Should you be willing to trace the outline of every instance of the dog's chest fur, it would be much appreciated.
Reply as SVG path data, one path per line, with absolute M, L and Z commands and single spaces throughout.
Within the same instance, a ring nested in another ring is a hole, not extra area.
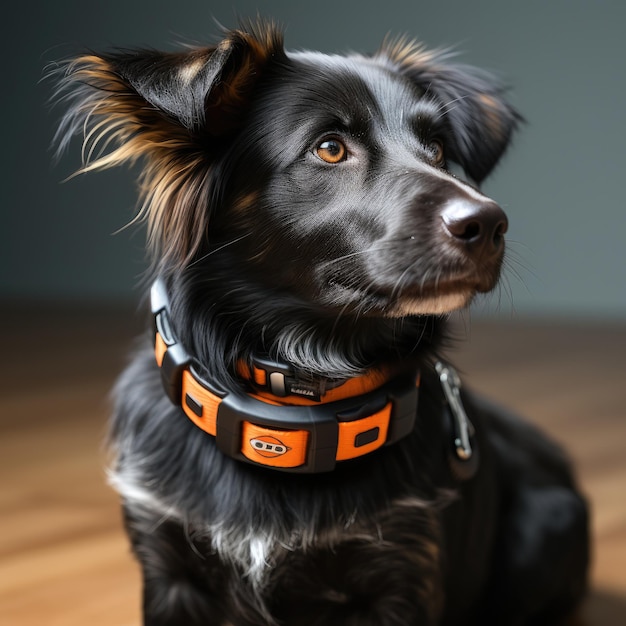
M 181 550 L 179 556 L 193 572 L 193 561 L 198 563 L 196 584 L 215 591 L 216 580 L 237 580 L 236 593 L 240 603 L 246 604 L 246 610 L 272 623 L 275 617 L 294 619 L 302 611 L 321 616 L 325 610 L 332 614 L 342 606 L 354 608 L 360 601 L 369 613 L 389 617 L 398 612 L 404 618 L 417 607 L 433 620 L 442 609 L 441 522 L 436 504 L 412 496 L 392 501 L 387 509 L 370 517 L 361 516 L 356 510 L 347 518 L 340 517 L 331 525 L 324 528 L 282 526 L 280 521 L 263 529 L 217 519 L 210 521 L 192 521 L 143 488 L 123 469 L 110 478 L 126 503 L 128 528 L 131 535 L 149 535 L 156 539 L 162 535 L 170 550 Z M 411 596 L 415 601 L 412 607 L 405 603 Z M 209 562 L 213 565 L 207 569 L 201 567 Z

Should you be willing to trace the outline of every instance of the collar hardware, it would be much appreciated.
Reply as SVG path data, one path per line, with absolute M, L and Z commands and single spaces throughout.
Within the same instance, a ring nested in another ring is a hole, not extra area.
M 462 460 L 469 460 L 473 453 L 472 447 L 470 441 L 470 433 L 473 429 L 472 425 L 468 418 L 460 397 L 461 382 L 460 377 L 454 368 L 441 362 L 437 362 L 435 367 L 439 375 L 442 388 L 453 417 L 454 440 L 456 455 Z
M 435 366 L 445 398 L 445 405 L 444 410 L 448 414 L 452 432 L 453 450 L 449 455 L 449 462 L 452 473 L 457 479 L 463 481 L 468 480 L 474 476 L 478 467 L 478 450 L 474 441 L 475 430 L 467 415 L 461 399 L 461 380 L 457 371 L 449 364 L 438 361 Z

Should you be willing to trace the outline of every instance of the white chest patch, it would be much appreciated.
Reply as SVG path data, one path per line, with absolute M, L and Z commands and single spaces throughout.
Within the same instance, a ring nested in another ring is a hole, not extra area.
M 203 535 L 209 538 L 213 550 L 226 562 L 230 563 L 242 572 L 255 589 L 262 588 L 277 548 L 283 544 L 275 534 L 262 532 L 254 528 L 230 527 L 219 521 L 200 528 L 194 526 L 194 536 Z M 184 525 L 188 523 L 187 517 L 174 507 L 168 505 L 146 487 L 138 472 L 125 468 L 118 472 L 110 471 L 107 480 L 126 502 L 136 506 L 133 513 L 140 516 L 143 510 L 151 519 L 155 518 L 161 522 L 174 519 Z

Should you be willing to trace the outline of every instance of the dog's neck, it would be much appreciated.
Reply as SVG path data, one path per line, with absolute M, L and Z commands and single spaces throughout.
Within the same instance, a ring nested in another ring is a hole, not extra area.
M 335 346 L 325 350 L 324 346 L 333 341 L 325 341 L 313 331 L 309 334 L 294 324 L 291 328 L 283 326 L 273 350 L 248 351 L 240 354 L 232 369 L 235 374 L 234 378 L 269 398 L 280 401 L 281 397 L 303 398 L 315 401 L 329 401 L 362 394 L 382 385 L 395 376 L 406 371 L 413 372 L 420 368 L 417 359 L 406 359 L 395 362 L 380 362 L 373 359 L 364 366 L 354 354 L 347 354 L 347 359 L 333 358 L 327 355 L 334 352 L 344 355 L 350 351 Z M 151 304 L 155 332 L 162 346 L 161 351 L 174 344 L 187 355 L 188 361 L 193 361 L 196 371 L 213 381 L 216 386 L 230 387 L 211 366 L 215 364 L 195 353 L 172 327 L 172 316 L 168 288 L 163 280 L 156 279 L 151 290 Z M 280 354 L 283 358 L 269 358 L 271 353 Z M 218 360 L 226 363 L 231 359 L 223 358 Z M 317 349 L 310 344 L 320 344 Z M 297 334 L 299 340 L 291 340 Z M 317 328 L 318 334 L 325 334 Z M 335 328 L 335 334 L 342 334 Z
M 390 369 L 395 370 L 414 369 L 436 360 L 446 320 L 428 316 L 400 319 L 348 314 L 344 311 L 335 312 L 304 302 L 292 294 L 281 293 L 249 280 L 239 283 L 212 270 L 199 275 L 179 275 L 169 281 L 172 323 L 180 340 L 196 360 L 203 373 L 228 387 L 236 386 L 241 382 L 238 372 L 239 362 L 251 363 L 268 357 L 289 367 L 297 379 L 313 381 L 322 388 L 338 381 L 365 375 L 371 370 Z
M 324 472 L 334 469 L 336 462 L 360 457 L 407 436 L 412 432 L 417 415 L 417 399 L 420 375 L 417 369 L 397 373 L 388 369 L 377 369 L 347 380 L 311 377 L 304 379 L 286 364 L 258 359 L 251 363 L 240 361 L 237 367 L 239 378 L 246 381 L 248 388 L 243 394 L 239 389 L 222 388 L 212 380 L 205 379 L 197 370 L 193 358 L 178 339 L 171 326 L 168 292 L 164 282 L 157 280 L 151 289 L 151 305 L 154 322 L 156 363 L 160 368 L 166 394 L 198 427 L 214 437 L 218 448 L 228 456 L 255 464 L 299 473 Z

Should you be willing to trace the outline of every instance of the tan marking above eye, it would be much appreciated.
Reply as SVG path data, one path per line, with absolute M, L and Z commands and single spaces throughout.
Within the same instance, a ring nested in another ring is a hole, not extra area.
M 345 160 L 347 153 L 347 149 L 344 143 L 337 139 L 326 139 L 319 144 L 316 149 L 315 152 L 318 157 L 324 161 L 331 164 L 335 164 Z

